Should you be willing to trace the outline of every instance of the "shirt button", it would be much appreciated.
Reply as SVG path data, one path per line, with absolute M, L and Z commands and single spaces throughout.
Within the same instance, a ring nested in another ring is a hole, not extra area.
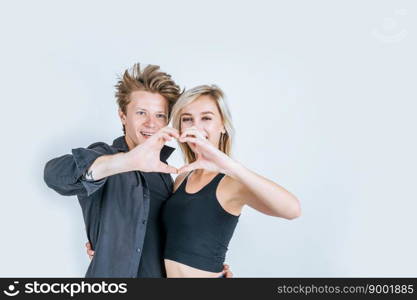
M 142 224 L 146 224 L 146 220 L 144 220 L 143 219 Z
M 138 247 L 136 251 L 139 253 L 141 251 L 140 247 L 139 249 Z

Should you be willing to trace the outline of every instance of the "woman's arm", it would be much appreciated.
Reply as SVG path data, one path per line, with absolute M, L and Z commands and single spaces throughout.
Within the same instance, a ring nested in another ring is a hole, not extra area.
M 301 214 L 301 209 L 299 201 L 295 196 L 285 189 L 272 181 L 259 175 L 231 159 L 228 163 L 229 166 L 226 170 L 229 176 L 233 178 L 236 185 L 237 194 L 234 198 L 241 203 L 242 206 L 246 204 L 261 212 L 272 216 L 281 217 L 287 219 L 293 219 L 299 217 Z
M 195 137 L 187 136 L 187 131 L 180 136 L 180 142 L 187 142 L 193 145 L 193 151 L 196 152 L 197 160 L 180 168 L 179 173 L 187 172 L 196 169 L 204 169 L 223 173 L 233 178 L 237 186 L 228 188 L 231 190 L 237 190 L 230 199 L 235 200 L 242 206 L 246 204 L 268 215 L 280 217 L 288 219 L 293 219 L 300 216 L 301 212 L 299 201 L 296 197 L 277 184 L 257 174 L 235 161 L 199 135 L 194 133 Z

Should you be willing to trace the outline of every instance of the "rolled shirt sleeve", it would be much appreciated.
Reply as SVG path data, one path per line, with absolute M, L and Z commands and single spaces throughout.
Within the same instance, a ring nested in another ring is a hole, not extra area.
M 105 184 L 107 177 L 96 181 L 90 181 L 85 179 L 84 176 L 88 169 L 98 157 L 103 155 L 114 154 L 110 147 L 106 144 L 101 142 L 90 145 L 88 148 L 78 148 L 72 149 L 72 154 L 63 155 L 63 156 L 52 159 L 46 165 L 44 171 L 44 179 L 47 185 L 62 195 L 84 195 L 89 196 L 98 190 Z

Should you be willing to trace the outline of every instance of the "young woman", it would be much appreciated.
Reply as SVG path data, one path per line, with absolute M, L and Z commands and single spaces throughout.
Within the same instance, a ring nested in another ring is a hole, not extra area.
M 180 170 L 174 185 L 174 194 L 166 201 L 162 215 L 167 236 L 164 255 L 167 277 L 221 277 L 227 247 L 232 236 L 242 209 L 246 204 L 267 215 L 290 219 L 300 216 L 300 204 L 296 197 L 279 185 L 255 173 L 230 157 L 232 144 L 233 130 L 231 119 L 222 91 L 216 86 L 202 85 L 189 90 L 182 95 L 174 106 L 172 112 L 173 127 L 179 131 L 180 135 L 179 141 L 186 163 Z

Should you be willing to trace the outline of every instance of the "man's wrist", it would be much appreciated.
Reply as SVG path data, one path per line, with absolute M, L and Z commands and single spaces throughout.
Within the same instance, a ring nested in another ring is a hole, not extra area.
M 133 170 L 130 163 L 130 157 L 128 152 L 126 153 L 119 153 L 113 156 L 111 160 L 111 162 L 109 162 L 110 166 L 109 167 L 116 173 L 121 173 L 125 172 L 134 171 Z
M 120 173 L 126 172 L 130 170 L 126 156 L 126 153 L 119 153 L 117 154 L 109 155 L 105 155 L 98 157 L 94 163 L 90 167 L 83 175 L 83 179 L 87 181 L 97 181 L 103 178 L 114 175 Z

